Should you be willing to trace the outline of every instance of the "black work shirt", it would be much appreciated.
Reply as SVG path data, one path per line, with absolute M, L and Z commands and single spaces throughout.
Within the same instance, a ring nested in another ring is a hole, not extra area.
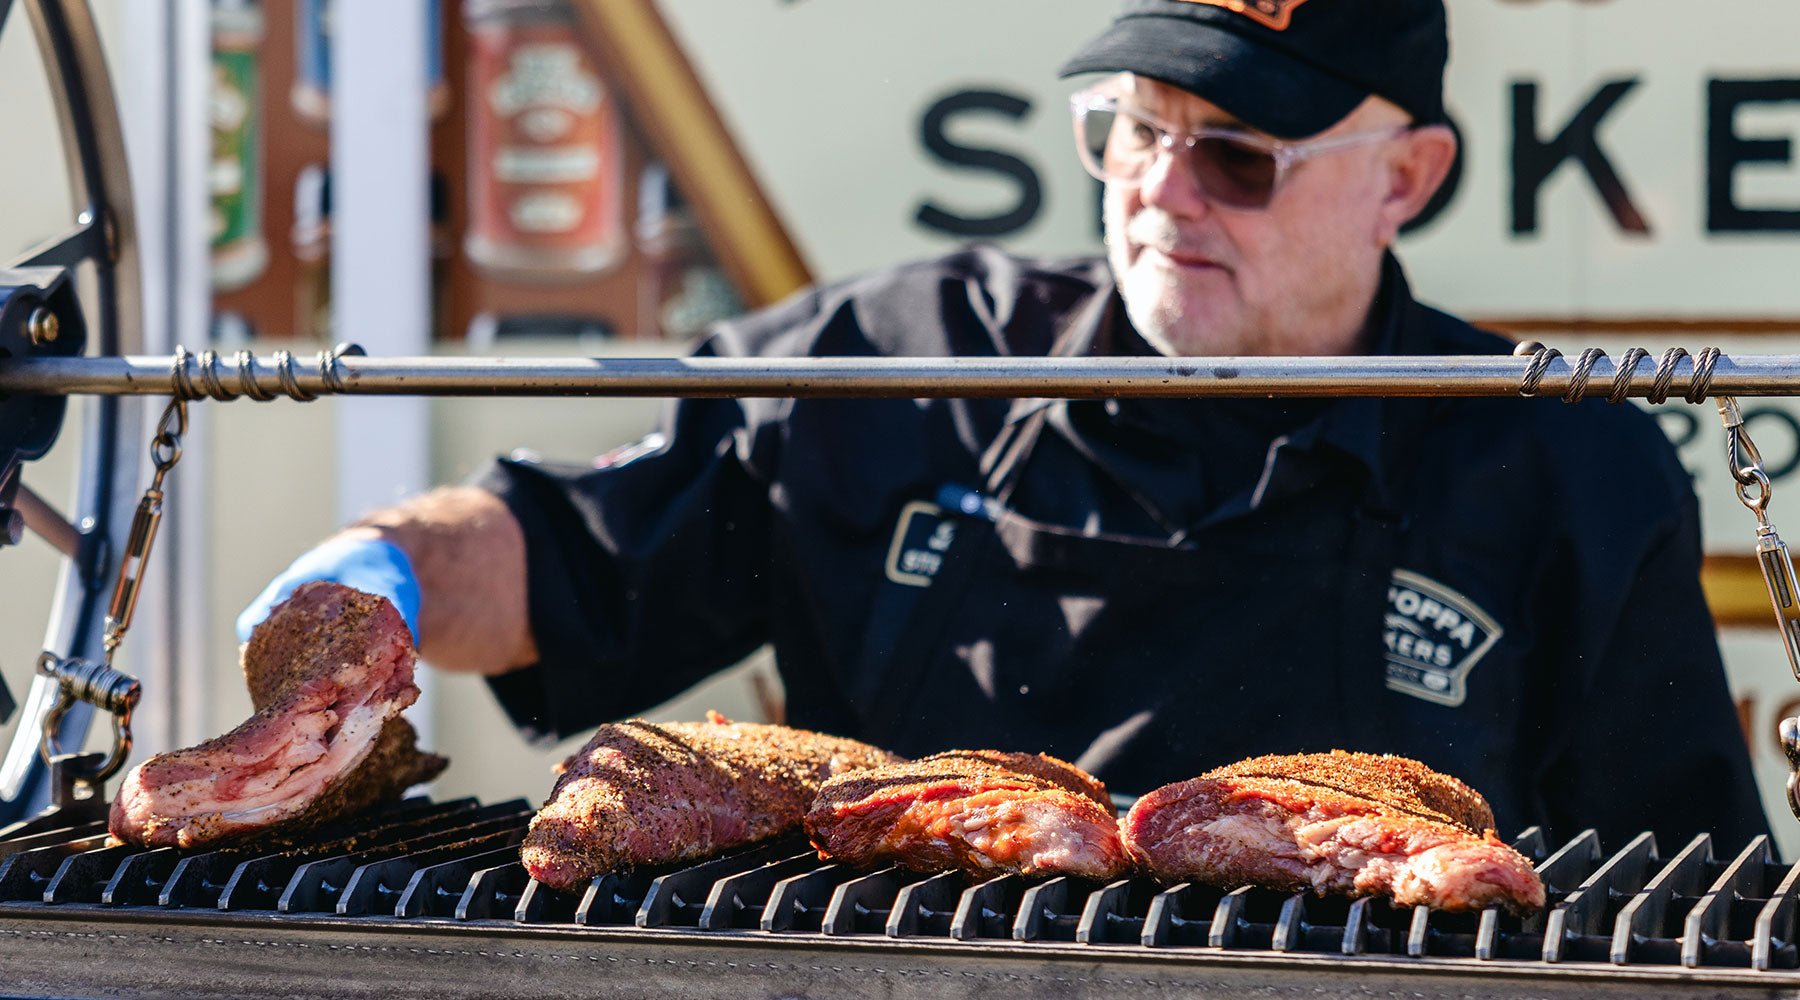
M 910 756 L 960 746 L 1048 752 L 1087 766 L 1119 792 L 1138 793 L 1250 754 L 1343 748 L 1406 754 L 1464 779 L 1490 798 L 1504 834 L 1538 823 L 1562 837 L 1593 825 L 1610 847 L 1651 828 L 1673 849 L 1701 829 L 1734 844 L 1767 830 L 1698 580 L 1700 545 L 1692 486 L 1654 420 L 1632 406 L 1535 400 L 1349 398 L 1326 400 L 680 400 L 650 445 L 603 469 L 502 461 L 481 481 L 510 507 L 525 531 L 537 665 L 491 681 L 513 720 L 531 734 L 567 736 L 659 703 L 769 641 L 787 689 L 789 723 L 875 741 Z M 1143 353 L 1102 260 L 1039 261 L 976 249 L 826 287 L 720 327 L 699 349 L 709 356 L 1042 356 L 1051 353 Z M 1366 335 L 1372 352 L 1400 355 L 1505 353 L 1508 343 L 1416 302 L 1391 257 Z M 1018 451 L 997 490 L 995 453 Z

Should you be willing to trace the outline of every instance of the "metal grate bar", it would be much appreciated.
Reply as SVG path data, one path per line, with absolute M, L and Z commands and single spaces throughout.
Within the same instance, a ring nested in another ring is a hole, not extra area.
M 1786 875 L 1756 917 L 1752 938 L 1752 967 L 1761 972 L 1774 967 L 1777 951 L 1793 949 L 1797 895 L 1800 891 L 1800 864 L 1796 864 Z
M 1610 858 L 1572 893 L 1549 913 L 1546 921 L 1543 961 L 1553 963 L 1569 958 L 1580 960 L 1606 960 L 1606 953 L 1581 947 L 1598 935 L 1608 905 L 1616 895 L 1634 892 L 1643 886 L 1657 860 L 1657 850 L 1653 833 L 1645 832 L 1638 835 L 1630 844 Z
M 96 821 L 79 825 L 20 835 L 0 842 L 0 859 L 28 850 L 51 846 L 63 845 L 72 840 L 85 839 L 108 833 L 106 821 Z
M 881 933 L 885 927 L 901 887 L 909 881 L 916 881 L 920 878 L 897 868 L 888 868 L 841 884 L 834 893 L 822 920 L 821 931 L 828 935 L 845 935 L 859 933 Z
M 1242 946 L 1243 931 L 1248 924 L 1244 914 L 1253 889 L 1247 886 L 1225 893 L 1218 901 L 1207 931 L 1206 945 L 1213 948 L 1229 948 Z
M 515 922 L 529 924 L 569 923 L 575 921 L 577 905 L 575 898 L 570 894 L 555 891 L 535 879 L 528 879 L 518 898 L 513 916 Z
M 518 852 L 516 844 L 420 868 L 411 877 L 402 891 L 394 909 L 394 916 L 403 918 L 422 917 L 461 918 L 458 914 L 459 903 L 477 873 L 517 859 Z
M 1351 902 L 1344 924 L 1344 932 L 1339 947 L 1341 953 L 1347 955 L 1391 952 L 1393 948 L 1393 933 L 1389 928 L 1395 919 L 1391 907 L 1386 900 L 1376 897 L 1361 897 Z
M 455 844 L 497 833 L 517 830 L 521 835 L 533 811 L 520 800 L 471 813 L 464 824 L 393 842 L 374 850 L 364 850 L 308 861 L 297 868 L 277 901 L 276 910 L 285 913 L 332 913 L 357 870 L 370 863 Z
M 1012 919 L 1026 887 L 1024 880 L 1017 875 L 1001 875 L 966 888 L 960 898 L 948 932 L 954 940 L 975 940 L 983 937 L 996 938 L 1010 938 Z
M 1122 879 L 1111 883 L 1089 896 L 1080 918 L 1075 937 L 1076 942 L 1087 944 L 1116 943 L 1139 943 L 1143 937 L 1146 925 L 1145 915 L 1151 899 L 1156 895 L 1155 884 L 1146 879 Z
M 407 885 L 420 870 L 475 854 L 484 854 L 501 848 L 515 848 L 524 838 L 529 816 L 517 821 L 445 846 L 362 865 L 353 872 L 338 898 L 335 911 L 338 915 L 354 916 L 375 913 L 397 913 L 399 900 Z
M 847 866 L 828 864 L 806 873 L 791 876 L 776 883 L 761 915 L 760 926 L 763 931 L 817 931 L 821 929 L 825 913 L 839 885 L 858 877 L 859 872 Z
M 128 857 L 103 888 L 100 901 L 104 905 L 112 906 L 135 905 L 155 905 L 163 887 L 181 859 L 181 853 L 177 848 L 170 847 L 151 850 Z
M 1095 888 L 1092 882 L 1060 875 L 1033 885 L 1022 894 L 1012 927 L 1012 939 L 1021 941 L 1040 940 L 1074 941 L 1087 898 Z
M 631 925 L 650 890 L 651 884 L 663 868 L 604 874 L 591 879 L 574 910 L 573 921 L 580 926 Z M 530 883 L 534 896 L 553 891 L 532 879 Z
M 1306 892 L 1297 892 L 1286 897 L 1281 904 L 1281 909 L 1270 935 L 1270 950 L 1280 952 L 1290 952 L 1298 950 L 1303 934 L 1302 926 L 1306 896 Z
M 453 917 L 459 921 L 488 920 L 515 917 L 520 899 L 531 879 L 521 863 L 513 862 L 482 870 L 474 874 L 456 905 Z
M 43 902 L 47 904 L 100 903 L 106 886 L 123 861 L 131 856 L 145 853 L 143 848 L 132 845 L 117 845 L 80 853 L 65 859 L 44 889 Z
M 1700 834 L 1658 872 L 1645 887 L 1621 908 L 1615 921 L 1610 952 L 1611 962 L 1620 965 L 1628 964 L 1635 959 L 1656 962 L 1674 962 L 1678 957 L 1673 936 L 1661 933 L 1671 916 L 1671 907 L 1680 897 L 1693 898 L 1700 896 L 1702 887 L 1709 882 L 1708 872 L 1714 861 L 1710 835 Z M 1656 949 L 1660 954 L 1646 954 L 1649 949 Z
M 897 938 L 925 935 L 949 935 L 952 922 L 965 888 L 965 879 L 960 872 L 945 872 L 903 887 L 896 896 L 884 930 L 887 936 Z
M 816 853 L 811 851 L 768 863 L 719 881 L 707 895 L 697 925 L 703 929 L 757 928 L 776 883 L 790 877 L 817 868 L 819 863 Z
M 243 865 L 257 859 L 254 855 L 235 850 L 219 850 L 183 857 L 178 861 L 161 887 L 156 904 L 166 908 L 213 908 L 218 906 L 228 883 L 233 881 Z M 287 860 L 290 855 L 274 855 L 269 860 Z
M 1776 864 L 1768 835 L 1759 835 L 1731 862 L 1712 884 L 1705 895 L 1688 913 L 1681 931 L 1681 965 L 1690 968 L 1699 968 L 1710 954 L 1717 964 L 1749 965 L 1748 930 L 1736 941 L 1730 943 L 1730 955 L 1725 954 L 1723 941 L 1731 932 L 1734 903 L 1745 898 L 1763 898 L 1766 873 Z
M 1223 894 L 1215 888 L 1191 883 L 1182 883 L 1152 897 L 1146 914 L 1140 943 L 1148 947 L 1202 946 L 1209 944 L 1209 931 Z
M 34 848 L 16 853 L 0 860 L 0 902 L 41 901 L 50 881 L 69 856 L 105 847 L 107 836 L 98 834 L 55 845 Z
M 652 881 L 634 918 L 638 927 L 697 926 L 717 880 L 776 861 L 788 860 L 794 856 L 795 846 L 791 840 L 783 840 L 722 858 L 686 867 L 658 876 Z
M 376 849 L 406 840 L 442 824 L 453 824 L 478 813 L 482 807 L 471 797 L 438 804 L 422 799 L 407 800 L 364 820 L 361 832 L 351 819 L 317 831 L 311 845 L 275 851 L 264 848 L 241 848 L 224 851 L 202 863 L 205 877 L 192 886 L 183 887 L 180 865 L 170 881 L 191 898 L 181 905 L 214 907 L 229 911 L 278 909 L 281 896 L 300 866 L 346 850 Z

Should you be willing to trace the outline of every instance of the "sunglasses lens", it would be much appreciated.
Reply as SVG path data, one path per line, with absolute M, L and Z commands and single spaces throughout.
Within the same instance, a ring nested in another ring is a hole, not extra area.
M 1096 107 L 1079 110 L 1076 119 L 1078 153 L 1089 172 L 1101 180 L 1130 184 L 1139 183 L 1164 152 L 1160 131 L 1153 124 L 1108 108 Z M 1206 196 L 1232 208 L 1265 209 L 1272 197 L 1278 171 L 1273 153 L 1236 139 L 1210 136 L 1194 140 L 1190 151 L 1183 157 Z
M 1154 128 L 1130 116 L 1104 109 L 1097 108 L 1088 110 L 1077 118 L 1077 131 L 1079 151 L 1088 169 L 1101 179 L 1134 182 L 1143 176 L 1154 162 L 1159 151 L 1158 136 Z
M 1206 137 L 1196 142 L 1192 159 L 1193 168 L 1203 190 L 1223 204 L 1239 208 L 1265 208 L 1272 197 L 1278 171 L 1276 160 L 1270 152 L 1230 138 Z

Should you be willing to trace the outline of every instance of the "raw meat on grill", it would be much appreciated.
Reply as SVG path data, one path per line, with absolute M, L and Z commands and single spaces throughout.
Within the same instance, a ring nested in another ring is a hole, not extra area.
M 1115 877 L 1130 866 L 1119 836 L 1116 813 L 1103 784 L 1075 766 L 1046 755 L 977 750 L 940 753 L 911 762 L 845 775 L 827 782 L 806 818 L 806 830 L 823 858 L 859 865 L 895 864 L 917 871 L 961 870 L 972 873 L 1066 874 L 1102 879 Z
M 255 630 L 243 653 L 243 666 L 256 714 L 232 731 L 194 747 L 154 756 L 128 774 L 111 809 L 109 829 L 120 840 L 147 846 L 215 845 L 263 837 L 291 838 L 328 821 L 366 809 L 442 772 L 448 761 L 416 749 L 416 732 L 399 714 L 419 696 L 412 679 L 415 654 L 408 625 L 388 600 L 329 582 L 303 584 Z
M 1137 801 L 1122 824 L 1126 847 L 1148 872 L 1164 882 L 1197 881 L 1229 888 L 1248 884 L 1283 890 L 1390 895 L 1397 903 L 1463 911 L 1499 905 L 1523 914 L 1543 907 L 1544 886 L 1526 859 L 1494 836 L 1492 812 L 1483 798 L 1461 782 L 1407 758 L 1335 751 L 1328 754 L 1276 755 L 1242 761 L 1151 792 Z
M 731 722 L 712 712 L 706 722 L 653 723 L 635 719 L 601 726 L 585 746 L 563 762 L 549 800 L 533 819 L 521 850 L 522 863 L 535 879 L 556 889 L 575 889 L 600 874 L 634 866 L 697 859 L 730 848 L 763 840 L 797 827 L 821 785 L 834 774 L 902 759 L 861 742 L 775 725 Z

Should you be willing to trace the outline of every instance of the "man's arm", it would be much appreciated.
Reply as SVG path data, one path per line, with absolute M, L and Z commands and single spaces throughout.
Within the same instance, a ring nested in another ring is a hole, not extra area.
M 523 532 L 510 510 L 493 494 L 475 487 L 445 487 L 364 516 L 337 537 L 349 539 L 380 539 L 395 545 L 408 555 L 420 585 L 419 634 L 421 654 L 436 668 L 492 676 L 532 664 L 539 658 L 527 614 L 526 558 Z

